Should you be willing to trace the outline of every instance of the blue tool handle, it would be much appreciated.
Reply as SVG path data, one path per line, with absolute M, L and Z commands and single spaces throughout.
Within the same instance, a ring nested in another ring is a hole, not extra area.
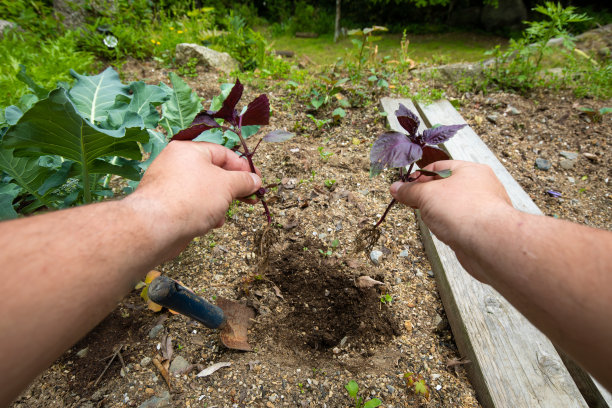
M 220 307 L 213 305 L 175 281 L 165 276 L 159 276 L 150 283 L 148 290 L 148 295 L 151 300 L 156 303 L 200 322 L 209 328 L 214 329 L 218 328 L 225 323 L 225 315 Z

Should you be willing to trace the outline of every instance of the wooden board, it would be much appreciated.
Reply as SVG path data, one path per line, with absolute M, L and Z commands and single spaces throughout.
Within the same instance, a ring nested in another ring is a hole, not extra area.
M 459 263 L 453 251 L 438 239 L 420 222 L 424 244 L 436 277 L 441 297 L 458 346 L 463 356 L 472 361 L 466 367 L 481 403 L 486 407 L 530 407 L 587 407 L 586 403 L 551 342 L 500 295 L 488 285 L 483 285 L 468 274 Z M 533 213 L 540 213 L 538 209 L 502 165 L 471 128 L 466 127 L 444 145 L 453 158 L 489 164 L 496 172 L 508 190 L 516 208 Z M 423 108 L 421 117 L 427 118 L 422 125 L 441 124 L 458 124 L 466 123 L 447 101 Z M 384 98 L 382 102 L 392 130 L 403 131 L 393 114 L 401 102 L 416 113 L 416 109 L 410 100 Z

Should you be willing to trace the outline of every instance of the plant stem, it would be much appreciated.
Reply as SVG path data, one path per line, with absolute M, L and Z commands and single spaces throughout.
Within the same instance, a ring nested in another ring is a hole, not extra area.
M 383 222 L 387 215 L 390 210 L 397 202 L 394 198 L 392 200 L 379 220 L 375 225 L 374 228 L 376 228 Z M 414 164 L 412 162 L 406 174 L 403 173 L 404 167 L 400 168 L 400 176 L 402 181 L 405 182 L 410 182 L 410 180 L 406 178 L 409 176 L 412 171 Z
M 240 116 L 238 125 L 235 130 L 241 142 L 244 152 L 243 156 L 245 156 L 249 164 L 252 173 L 256 174 L 255 167 L 252 158 L 254 151 L 252 152 L 249 150 L 246 142 L 242 135 L 242 116 Z M 268 224 L 271 224 L 271 217 L 269 209 L 265 201 L 264 197 L 265 193 L 265 189 L 261 188 L 255 193 L 260 200 L 264 208 L 265 216 L 266 214 Z M 259 142 L 255 149 L 256 150 L 259 145 Z

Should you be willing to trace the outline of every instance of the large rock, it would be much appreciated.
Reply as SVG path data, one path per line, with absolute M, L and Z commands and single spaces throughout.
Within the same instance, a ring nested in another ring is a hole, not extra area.
M 481 15 L 481 22 L 485 29 L 490 30 L 497 28 L 520 28 L 522 21 L 526 20 L 527 16 L 527 10 L 522 0 L 498 0 L 498 8 L 487 4 L 483 7 Z
M 224 72 L 229 73 L 239 68 L 238 62 L 226 53 L 216 51 L 201 45 L 186 43 L 181 43 L 176 46 L 175 55 L 177 64 L 186 64 L 193 58 L 197 59 L 199 66 L 203 66 L 207 71 L 212 69 Z
M 16 23 L 4 20 L 0 20 L 0 38 L 1 40 L 4 36 L 4 31 L 7 30 L 12 29 L 17 27 L 17 25 Z
M 588 31 L 579 35 L 575 39 L 576 47 L 586 53 L 602 60 L 612 59 L 612 24 L 608 24 L 608 25 L 591 30 Z
M 62 21 L 65 26 L 69 28 L 75 28 L 84 27 L 86 15 L 85 8 L 85 0 L 53 0 L 53 7 L 57 14 L 61 16 Z
M 465 78 L 478 78 L 483 77 L 484 68 L 489 66 L 495 62 L 491 59 L 482 62 L 472 63 L 457 63 L 425 68 L 412 71 L 414 74 L 431 75 L 435 72 L 445 80 L 450 82 L 455 83 Z

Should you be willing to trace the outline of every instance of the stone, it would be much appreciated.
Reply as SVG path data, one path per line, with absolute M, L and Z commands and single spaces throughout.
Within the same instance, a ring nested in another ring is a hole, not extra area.
M 274 394 L 272 395 L 268 398 L 270 402 L 274 403 L 275 402 L 277 398 L 277 394 Z
M 510 105 L 508 105 L 506 111 L 509 115 L 516 116 L 521 114 L 521 111 L 514 107 Z
M 407 250 L 402 250 L 399 255 L 399 257 L 406 258 L 404 257 L 409 257 L 409 251 Z
M 407 320 L 405 321 L 404 322 L 404 326 L 408 334 L 411 334 L 413 330 L 413 326 L 411 322 Z
M 327 236 L 327 234 L 325 233 L 319 233 L 318 236 L 319 239 L 324 240 Z
M 214 70 L 221 71 L 225 73 L 230 73 L 239 69 L 239 65 L 237 61 L 228 54 L 224 52 L 218 52 L 207 47 L 196 44 L 185 43 L 181 43 L 176 45 L 175 54 L 176 62 L 180 65 L 186 65 L 194 57 L 198 62 L 198 66 L 202 66 L 207 70 Z
M 559 154 L 564 157 L 570 160 L 575 160 L 577 159 L 579 154 L 575 152 L 565 151 L 560 151 Z
M 481 22 L 485 29 L 489 30 L 501 28 L 520 28 L 523 21 L 527 19 L 527 9 L 524 4 L 523 0 L 499 0 L 496 5 L 488 4 L 484 5 L 481 14 Z
M 597 155 L 590 153 L 587 152 L 583 153 L 583 156 L 591 161 L 596 162 L 598 158 Z
M 389 384 L 386 386 L 389 393 L 391 394 L 395 393 L 395 388 L 391 385 Z
M 416 75 L 421 75 L 427 77 L 427 76 L 438 75 L 443 79 L 450 82 L 457 82 L 465 78 L 479 78 L 483 76 L 483 67 L 487 65 L 486 61 L 485 63 L 457 63 L 419 69 L 412 71 Z
M 13 29 L 17 27 L 18 27 L 16 23 L 4 20 L 0 20 L 0 38 L 1 40 L 4 36 L 4 31 L 7 30 Z
M 373 250 L 372 252 L 371 250 L 370 257 L 371 260 L 377 267 L 380 263 L 381 257 L 383 256 L 383 252 L 378 250 Z
M 340 221 L 338 221 L 335 227 L 336 231 L 340 232 L 343 228 L 342 222 Z
M 564 170 L 569 170 L 573 168 L 576 162 L 575 160 L 566 159 L 562 159 L 559 163 L 561 168 L 566 169 Z
M 428 276 L 430 277 L 434 277 L 434 274 L 433 269 L 432 271 L 431 269 L 427 271 Z
M 186 359 L 179 355 L 179 356 L 175 357 L 172 362 L 169 369 L 170 373 L 174 374 L 179 373 L 185 370 L 190 364 Z
M 151 363 L 152 359 L 149 357 L 145 357 L 141 359 L 140 364 L 143 367 L 145 367 Z
M 163 325 L 160 324 L 155 326 L 150 330 L 149 334 L 149 338 L 153 339 L 157 337 L 159 333 L 163 330 Z
M 535 165 L 538 169 L 546 171 L 550 169 L 551 165 L 550 161 L 547 160 L 542 158 L 536 158 L 535 163 Z
M 436 315 L 435 319 L 434 320 L 434 324 L 436 327 L 436 331 L 442 331 L 446 328 L 447 324 L 446 320 L 441 317 L 440 315 Z
M 573 177 L 568 177 L 568 181 L 571 183 L 575 183 L 575 178 Z
M 172 406 L 170 393 L 168 391 L 164 391 L 160 397 L 155 396 L 147 400 L 140 405 L 139 408 L 163 408 Z
M 499 116 L 497 113 L 493 113 L 491 114 L 486 116 L 486 119 L 490 122 L 494 124 L 497 124 Z
M 89 351 L 89 348 L 87 347 L 78 351 L 76 354 L 79 358 L 82 358 L 86 357 Z

